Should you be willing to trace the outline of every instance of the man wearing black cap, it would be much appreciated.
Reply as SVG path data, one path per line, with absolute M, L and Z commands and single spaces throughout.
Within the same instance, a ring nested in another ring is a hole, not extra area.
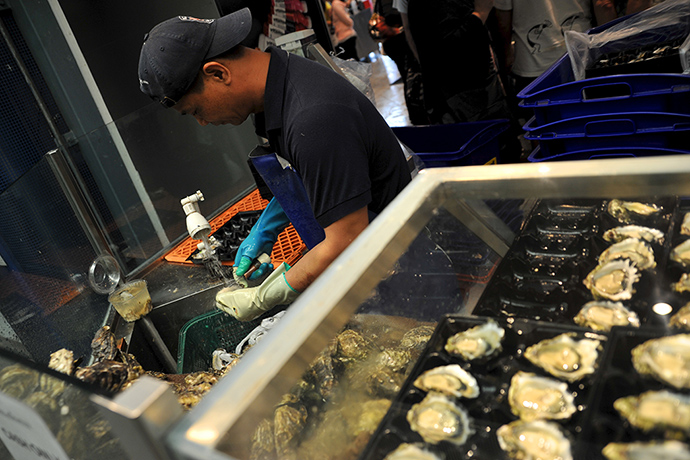
M 325 66 L 273 47 L 264 52 L 241 45 L 250 30 L 251 16 L 247 8 L 214 20 L 178 17 L 159 24 L 145 37 L 139 64 L 140 89 L 165 106 L 195 117 L 201 125 L 242 124 L 250 114 L 255 114 L 256 132 L 268 140 L 274 151 L 291 164 L 304 184 L 314 216 L 325 232 L 325 239 L 314 247 L 288 271 L 284 263 L 257 287 L 231 291 L 224 288 L 216 298 L 218 307 L 243 320 L 250 320 L 278 305 L 289 304 L 320 275 L 368 224 L 370 215 L 378 214 L 410 180 L 409 170 L 397 139 L 371 102 L 344 78 Z M 273 199 L 243 245 L 236 260 L 239 274 L 243 274 L 254 259 L 271 248 L 279 232 L 288 222 L 279 204 Z M 260 277 L 263 267 L 251 277 Z

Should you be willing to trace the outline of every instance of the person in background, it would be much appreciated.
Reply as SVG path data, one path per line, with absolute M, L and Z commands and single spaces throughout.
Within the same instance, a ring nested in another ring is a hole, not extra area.
M 518 114 L 518 118 L 525 121 L 531 117 L 531 112 L 518 109 L 516 95 L 552 65 L 566 52 L 564 32 L 570 30 L 583 32 L 598 24 L 609 22 L 617 17 L 613 0 L 495 0 L 496 16 L 498 29 L 501 35 L 502 53 L 502 69 L 511 79 L 510 91 L 513 110 Z
M 424 106 L 423 93 L 423 85 L 420 66 L 417 59 L 410 48 L 407 36 L 403 27 L 403 32 L 385 39 L 382 43 L 383 52 L 394 61 L 400 74 L 404 89 L 404 96 L 409 118 L 412 125 L 429 125 L 429 120 Z M 382 15 L 389 26 L 398 27 L 403 26 L 402 14 L 392 6 L 395 1 L 404 2 L 401 7 L 406 11 L 406 0 L 376 0 L 376 10 Z
M 335 46 L 336 54 L 341 59 L 350 59 L 359 60 L 357 52 L 357 35 L 354 26 L 354 22 L 349 11 L 349 3 L 344 0 L 333 0 L 331 6 L 331 12 L 332 22 L 334 29 L 336 42 Z
M 408 0 L 408 30 L 411 35 L 420 62 L 424 87 L 424 99 L 430 121 L 435 124 L 443 124 L 507 118 L 511 116 L 504 89 L 498 76 L 488 31 L 484 25 L 493 7 L 493 0 L 438 0 L 430 3 L 423 0 Z
M 253 113 L 257 134 L 268 140 L 273 151 L 289 163 L 302 181 L 309 201 L 306 205 L 324 231 L 325 238 L 313 247 L 292 267 L 282 264 L 274 270 L 269 263 L 261 264 L 249 278 L 255 279 L 271 273 L 259 286 L 236 290 L 224 289 L 217 294 L 216 306 L 241 320 L 250 320 L 280 305 L 288 305 L 322 273 L 368 225 L 371 218 L 382 211 L 410 181 L 410 169 L 396 137 L 371 101 L 346 79 L 326 66 L 272 46 L 263 51 L 240 45 L 251 29 L 251 14 L 245 8 L 217 19 L 200 19 L 184 16 L 173 18 L 158 24 L 145 37 L 140 56 L 138 73 L 140 90 L 166 107 L 171 107 L 182 115 L 192 115 L 202 126 L 241 125 Z M 289 200 L 293 197 L 275 197 L 268 205 L 238 250 L 236 276 L 242 276 L 263 253 L 270 253 L 280 231 L 288 225 L 289 220 L 278 200 Z

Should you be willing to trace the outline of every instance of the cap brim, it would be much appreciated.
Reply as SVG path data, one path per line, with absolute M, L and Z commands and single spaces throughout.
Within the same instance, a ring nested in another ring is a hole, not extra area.
M 248 35 L 251 29 L 252 18 L 249 9 L 245 8 L 215 20 L 215 30 L 213 39 L 205 58 L 208 59 L 222 54 L 241 43 Z

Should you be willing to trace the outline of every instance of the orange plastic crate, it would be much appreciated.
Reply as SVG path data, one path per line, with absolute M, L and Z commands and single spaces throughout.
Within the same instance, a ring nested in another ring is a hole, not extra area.
M 302 255 L 306 248 L 294 227 L 290 224 L 279 236 L 271 254 L 272 263 L 276 266 L 283 262 L 293 265 Z M 262 199 L 257 189 L 209 222 L 212 234 L 239 212 L 263 210 L 268 204 L 267 200 Z M 194 264 L 189 258 L 196 249 L 199 241 L 188 237 L 169 252 L 163 259 L 169 262 L 188 264 Z M 232 265 L 234 261 L 224 261 L 223 265 Z

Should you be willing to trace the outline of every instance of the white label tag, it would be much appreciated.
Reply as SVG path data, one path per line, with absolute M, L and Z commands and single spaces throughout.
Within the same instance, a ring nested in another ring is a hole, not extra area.
M 10 453 L 14 456 L 15 460 L 70 460 L 58 442 L 41 417 L 30 407 L 0 392 L 0 438 Z

